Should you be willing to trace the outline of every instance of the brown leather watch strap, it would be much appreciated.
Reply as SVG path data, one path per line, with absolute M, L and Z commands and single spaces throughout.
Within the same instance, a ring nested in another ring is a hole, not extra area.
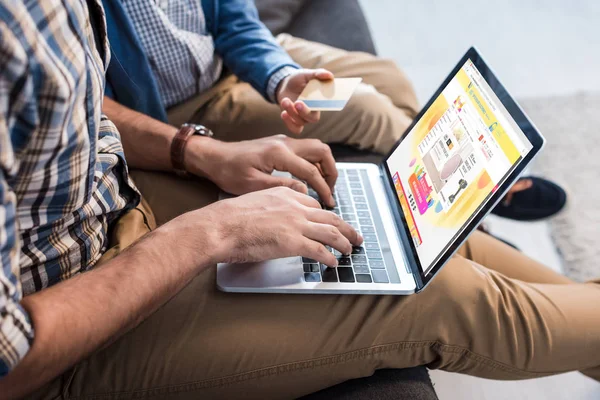
M 184 162 L 185 148 L 187 144 L 189 138 L 197 132 L 193 125 L 189 125 L 183 124 L 173 139 L 171 145 L 171 161 L 174 169 L 177 174 L 181 176 L 186 176 L 187 173 Z

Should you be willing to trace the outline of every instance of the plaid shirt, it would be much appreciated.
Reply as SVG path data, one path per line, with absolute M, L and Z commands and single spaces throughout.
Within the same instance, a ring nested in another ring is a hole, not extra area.
M 212 87 L 219 78 L 222 70 L 222 60 L 216 55 L 212 36 L 207 33 L 205 19 L 200 0 L 124 0 L 123 4 L 136 30 L 149 59 L 165 108 L 178 104 Z M 292 73 L 296 69 L 288 66 L 280 69 L 270 77 L 267 87 L 267 94 L 270 100 L 274 102 L 276 89 L 280 81 Z
M 34 338 L 34 332 L 28 313 L 19 303 L 23 296 L 42 289 L 90 268 L 96 263 L 107 247 L 107 232 L 112 221 L 139 202 L 139 195 L 129 178 L 119 135 L 113 124 L 101 115 L 105 70 L 109 54 L 103 14 L 99 0 L 89 0 L 99 29 L 98 42 L 102 44 L 98 52 L 89 20 L 86 0 L 22 0 L 0 2 L 0 377 L 6 375 L 27 352 Z

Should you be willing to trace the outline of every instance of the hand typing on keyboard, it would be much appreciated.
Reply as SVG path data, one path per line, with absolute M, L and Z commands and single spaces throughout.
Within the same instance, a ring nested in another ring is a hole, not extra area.
M 215 203 L 196 212 L 213 221 L 214 231 L 210 235 L 217 238 L 216 261 L 234 263 L 253 262 L 295 256 L 302 256 L 322 265 L 334 267 L 340 263 L 332 252 L 333 248 L 341 254 L 350 254 L 354 246 L 360 246 L 363 240 L 356 230 L 334 213 L 321 208 L 318 202 L 305 195 L 283 187 L 279 187 L 249 194 Z
M 337 169 L 329 146 L 316 139 L 295 139 L 280 135 L 260 139 L 231 143 L 222 142 L 211 138 L 196 136 L 190 138 L 186 150 L 186 168 L 190 173 L 210 179 L 226 192 L 237 195 L 279 186 L 285 186 L 302 193 L 307 193 L 306 184 L 290 177 L 272 176 L 274 170 L 288 172 L 313 187 L 321 200 L 327 207 L 335 207 L 335 202 L 332 193 L 337 177 Z

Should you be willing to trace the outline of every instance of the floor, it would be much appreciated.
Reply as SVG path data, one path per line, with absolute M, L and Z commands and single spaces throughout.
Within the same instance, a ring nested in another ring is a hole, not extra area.
M 600 91 L 600 24 L 600 2 L 593 0 L 579 0 L 575 2 L 560 0 L 505 0 L 501 2 L 470 0 L 459 2 L 448 2 L 441 0 L 408 1 L 392 0 L 361 0 L 376 41 L 379 55 L 396 60 L 412 80 L 421 103 L 426 102 L 450 70 L 470 46 L 475 45 L 494 69 L 509 91 L 517 98 L 570 94 L 582 91 Z M 440 400 L 471 399 L 494 400 L 508 399 L 547 400 L 578 399 L 600 399 L 600 384 L 578 373 L 571 373 L 542 379 L 514 382 L 498 382 L 432 370 L 431 376 Z M 487 222 L 494 233 L 518 244 L 524 252 L 561 272 L 561 261 L 549 236 L 547 223 L 518 223 L 491 216 Z

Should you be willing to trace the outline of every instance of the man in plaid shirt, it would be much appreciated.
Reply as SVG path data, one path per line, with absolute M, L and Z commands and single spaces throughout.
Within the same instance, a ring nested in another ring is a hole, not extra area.
M 101 114 L 104 85 L 104 70 L 110 59 L 101 4 L 96 0 L 36 1 L 22 2 L 1 2 L 0 10 L 0 236 L 0 398 L 12 397 L 49 380 L 81 358 L 132 328 L 176 293 L 202 270 L 218 261 L 252 258 L 264 259 L 299 252 L 331 264 L 335 263 L 334 256 L 310 244 L 309 237 L 296 233 L 298 244 L 279 245 L 276 250 L 258 243 L 252 251 L 228 249 L 227 241 L 237 248 L 235 236 L 214 228 L 213 218 L 218 214 L 228 215 L 230 230 L 251 220 L 253 212 L 244 212 L 248 204 L 261 204 L 278 208 L 271 218 L 281 218 L 296 212 L 298 207 L 314 209 L 312 217 L 333 225 L 330 213 L 316 208 L 319 204 L 300 194 L 282 197 L 277 189 L 228 202 L 165 225 L 118 258 L 113 256 L 156 226 L 153 215 L 131 180 L 120 137 L 114 125 Z M 335 173 L 334 161 L 326 146 L 316 141 L 288 141 L 276 138 L 269 141 L 256 141 L 254 153 L 259 155 L 270 148 L 284 148 L 287 152 L 278 156 L 278 163 L 300 165 L 299 174 L 328 190 L 335 176 L 306 176 L 318 169 L 313 163 L 322 163 L 330 173 Z M 328 239 L 330 245 L 347 251 L 352 243 L 359 243 L 361 237 L 345 223 L 337 228 L 337 237 Z M 170 152 L 152 143 L 145 147 L 146 157 L 155 156 L 154 168 L 172 170 L 171 161 L 161 162 Z M 247 168 L 258 178 L 275 179 L 261 171 L 267 164 L 262 162 Z M 193 251 L 184 255 L 178 251 L 168 254 L 175 243 L 186 243 Z M 253 221 L 252 232 L 271 231 L 275 228 L 266 222 L 262 225 Z M 132 165 L 140 164 L 139 158 L 134 155 Z M 172 263 L 180 265 L 177 271 L 168 266 Z M 78 274 L 101 265 L 89 274 Z
M 317 189 L 325 202 L 337 175 L 329 148 L 319 141 L 274 137 L 238 143 L 224 143 L 205 136 L 177 136 L 172 130 L 153 137 L 143 136 L 147 119 L 134 113 L 132 123 L 138 128 L 120 134 L 101 112 L 105 70 L 109 56 L 102 6 L 97 0 L 0 1 L 0 399 L 27 396 L 32 399 L 163 398 L 294 398 L 351 378 L 369 375 L 376 369 L 423 365 L 499 379 L 533 378 L 576 369 L 600 380 L 600 317 L 596 305 L 600 297 L 599 283 L 576 284 L 489 237 L 475 233 L 425 292 L 417 296 L 308 296 L 234 295 L 216 291 L 214 265 L 219 262 L 243 262 L 302 255 L 334 267 L 338 262 L 323 244 L 346 254 L 363 241 L 358 232 L 307 195 L 304 184 L 270 176 L 272 169 L 291 171 Z M 215 203 L 217 189 L 204 181 L 179 179 L 172 174 L 175 164 L 213 181 L 222 188 L 248 194 Z M 141 198 L 130 177 L 129 167 L 155 169 L 155 175 L 135 173 L 151 206 Z M 172 146 L 187 138 L 187 147 Z

